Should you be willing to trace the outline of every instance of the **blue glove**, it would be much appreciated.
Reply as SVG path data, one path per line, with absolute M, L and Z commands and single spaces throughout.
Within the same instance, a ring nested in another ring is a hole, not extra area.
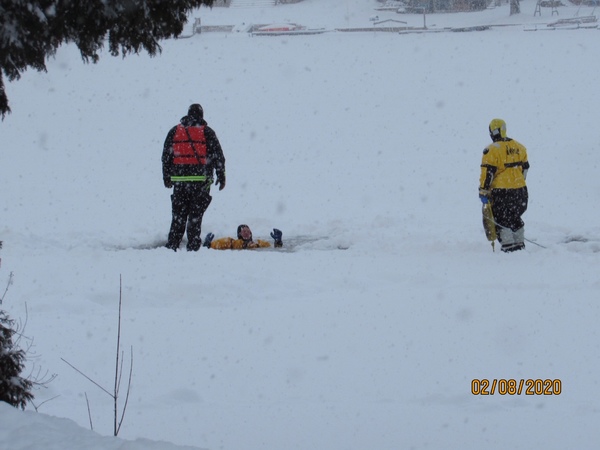
M 275 242 L 275 247 L 282 247 L 283 243 L 282 242 L 282 231 L 278 229 L 274 228 L 270 235 L 274 240 Z
M 479 195 L 479 197 L 481 201 L 483 204 L 487 204 L 489 201 L 488 197 L 483 195 Z
M 208 233 L 205 238 L 204 242 L 202 245 L 205 247 L 210 248 L 212 240 L 214 239 L 214 234 L 212 233 Z

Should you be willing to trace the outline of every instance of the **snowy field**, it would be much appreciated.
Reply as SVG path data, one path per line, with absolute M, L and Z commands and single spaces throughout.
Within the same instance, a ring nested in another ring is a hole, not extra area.
M 374 0 L 309 0 L 266 9 L 200 9 L 203 25 L 241 25 L 287 21 L 332 30 L 315 36 L 250 37 L 246 32 L 209 33 L 163 42 L 163 55 L 114 58 L 105 53 L 98 65 L 84 65 L 75 46 L 64 46 L 48 64 L 48 73 L 30 72 L 6 86 L 13 113 L 0 123 L 0 241 L 0 293 L 15 274 L 2 306 L 15 319 L 26 320 L 25 336 L 34 339 L 29 369 L 58 375 L 46 388 L 35 391 L 39 413 L 0 406 L 0 449 L 172 449 L 187 447 L 217 450 L 595 449 L 600 441 L 600 330 L 600 252 L 599 173 L 600 56 L 599 29 L 550 30 L 546 22 L 597 13 L 592 8 L 568 6 L 534 16 L 535 0 L 523 0 L 519 16 L 510 16 L 508 4 L 478 13 L 429 15 L 425 18 L 430 32 L 454 26 L 497 25 L 485 31 L 462 33 L 343 33 L 334 28 L 373 25 L 369 18 L 404 20 L 412 27 L 423 26 L 423 16 L 378 12 Z M 199 102 L 221 141 L 227 161 L 227 187 L 216 191 L 204 219 L 203 235 L 232 236 L 240 223 L 249 223 L 256 237 L 267 238 L 273 226 L 283 230 L 284 245 L 301 236 L 313 239 L 290 252 L 268 251 L 175 253 L 156 246 L 165 241 L 170 222 L 170 191 L 163 187 L 160 160 L 164 138 L 193 102 Z M 490 142 L 486 126 L 495 116 L 507 121 L 508 134 L 528 147 L 530 205 L 525 217 L 527 249 L 514 254 L 494 253 L 483 232 L 477 191 L 482 149 Z M 65 359 L 108 390 L 113 384 L 120 276 L 123 284 L 122 341 L 127 371 L 130 347 L 134 358 L 132 390 L 119 439 L 112 438 L 112 399 L 65 363 Z M 561 380 L 559 395 L 499 395 L 472 395 L 472 379 Z M 90 429 L 86 396 L 89 400 L 94 433 Z

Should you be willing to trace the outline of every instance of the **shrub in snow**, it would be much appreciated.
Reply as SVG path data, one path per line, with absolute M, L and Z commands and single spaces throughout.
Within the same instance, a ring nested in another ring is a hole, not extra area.
M 33 385 L 31 381 L 20 376 L 21 373 L 24 368 L 25 356 L 25 352 L 12 340 L 16 332 L 14 323 L 4 311 L 0 310 L 0 401 L 6 402 L 15 407 L 19 407 L 25 409 L 27 402 L 33 401 L 33 395 L 31 391 Z

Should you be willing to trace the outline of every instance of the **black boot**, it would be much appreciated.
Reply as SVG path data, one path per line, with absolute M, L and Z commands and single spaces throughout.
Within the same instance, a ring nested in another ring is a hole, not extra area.
M 525 248 L 525 244 L 523 243 L 516 243 L 508 245 L 504 246 L 504 244 L 501 248 L 502 251 L 505 252 L 512 252 L 524 249 Z

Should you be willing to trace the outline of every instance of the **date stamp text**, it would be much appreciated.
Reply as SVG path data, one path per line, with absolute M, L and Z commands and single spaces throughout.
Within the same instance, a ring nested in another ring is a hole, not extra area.
M 502 395 L 560 395 L 562 391 L 562 383 L 560 379 L 473 379 L 471 383 L 471 393 L 474 395 L 493 395 L 497 394 Z

